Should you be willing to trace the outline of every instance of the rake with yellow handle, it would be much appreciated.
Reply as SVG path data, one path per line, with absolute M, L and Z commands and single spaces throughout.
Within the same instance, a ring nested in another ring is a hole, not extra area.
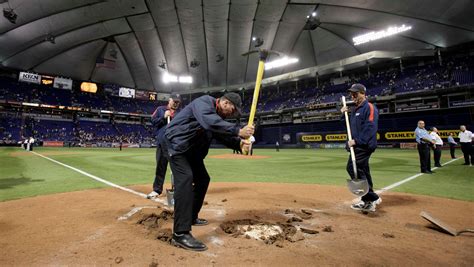
M 270 54 L 274 54 L 278 56 L 281 54 L 279 52 L 263 49 L 259 49 L 261 50 L 255 50 L 244 53 L 242 56 L 247 56 L 254 53 L 259 53 L 259 62 L 256 80 L 254 92 L 252 102 L 250 113 L 248 121 L 248 126 L 252 126 L 253 125 L 257 107 L 259 94 L 264 73 L 265 63 L 265 62 L 267 58 Z M 248 155 L 249 151 L 243 151 L 244 155 Z

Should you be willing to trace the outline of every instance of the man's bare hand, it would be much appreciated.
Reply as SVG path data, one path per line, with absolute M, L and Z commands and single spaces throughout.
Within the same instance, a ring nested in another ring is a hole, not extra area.
M 348 146 L 351 147 L 355 146 L 356 144 L 355 140 L 351 139 L 353 140 L 349 140 L 348 142 Z
M 164 114 L 164 118 L 167 118 L 171 116 L 171 112 L 168 110 L 166 110 Z
M 348 111 L 348 107 L 346 106 L 344 107 L 342 107 L 340 111 L 341 111 L 341 113 L 347 112 Z
M 248 125 L 243 128 L 239 130 L 239 137 L 244 138 L 242 139 L 247 139 L 254 134 L 255 127 L 253 126 L 248 126 Z
M 240 147 L 242 151 L 243 154 L 246 155 L 248 154 L 250 150 L 251 142 L 249 140 L 243 139 L 242 139 L 240 143 Z

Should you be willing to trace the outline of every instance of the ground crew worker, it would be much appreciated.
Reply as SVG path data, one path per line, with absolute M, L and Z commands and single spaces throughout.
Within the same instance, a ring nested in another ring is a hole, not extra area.
M 195 251 L 202 251 L 207 249 L 206 245 L 192 236 L 191 229 L 192 225 L 200 226 L 208 224 L 207 220 L 198 218 L 206 194 L 210 179 L 204 164 L 204 159 L 208 152 L 213 137 L 230 148 L 248 152 L 250 142 L 246 140 L 254 133 L 254 126 L 246 126 L 241 129 L 238 125 L 223 120 L 235 115 L 240 115 L 242 103 L 240 96 L 235 93 L 228 93 L 217 99 L 208 95 L 201 96 L 190 103 L 172 120 L 163 137 L 163 146 L 168 155 L 172 172 L 174 176 L 175 190 L 174 196 L 175 204 L 173 235 L 171 243 L 176 246 Z
M 163 153 L 162 149 L 162 145 L 160 141 L 165 131 L 166 127 L 168 123 L 168 117 L 171 121 L 178 111 L 181 102 L 181 98 L 179 94 L 175 94 L 171 94 L 167 105 L 158 107 L 154 112 L 151 120 L 153 125 L 156 129 L 156 163 L 155 176 L 153 184 L 153 191 L 146 196 L 151 199 L 158 197 L 163 191 L 163 186 L 166 174 L 168 162 L 167 156 Z
M 350 205 L 352 209 L 359 210 L 366 212 L 376 212 L 376 205 L 380 204 L 382 200 L 373 190 L 373 183 L 369 166 L 369 161 L 370 157 L 377 147 L 377 141 L 376 137 L 378 128 L 378 110 L 373 104 L 368 102 L 366 94 L 366 87 L 361 84 L 353 84 L 348 90 L 356 106 L 351 112 L 350 125 L 353 139 L 347 142 L 347 147 L 353 147 L 355 153 L 358 177 L 360 179 L 367 179 L 369 186 L 369 192 L 361 198 L 361 202 Z M 350 156 L 347 165 L 347 171 L 352 179 L 356 179 L 351 158 Z M 347 106 L 341 109 L 342 114 L 343 113 L 348 110 Z

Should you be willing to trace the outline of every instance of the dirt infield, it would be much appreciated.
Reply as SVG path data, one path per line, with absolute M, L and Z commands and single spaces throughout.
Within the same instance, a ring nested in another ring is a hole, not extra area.
M 389 192 L 382 195 L 383 202 L 376 214 L 363 215 L 350 209 L 348 205 L 353 197 L 342 187 L 299 184 L 243 183 L 211 183 L 209 191 L 200 217 L 209 219 L 210 225 L 193 228 L 193 234 L 208 245 L 208 251 L 198 253 L 172 247 L 168 242 L 171 233 L 172 215 L 152 202 L 115 189 L 99 189 L 37 197 L 0 203 L 0 248 L 0 265 L 93 265 L 104 266 L 120 264 L 125 266 L 188 265 L 271 265 L 275 266 L 326 265 L 429 265 L 472 266 L 474 262 L 474 238 L 471 234 L 453 237 L 427 227 L 428 223 L 419 216 L 420 211 L 425 210 L 459 229 L 473 226 L 474 203 L 447 199 Z M 117 220 L 134 208 L 140 211 L 121 220 Z M 148 186 L 134 186 L 135 191 L 148 192 Z
M 213 155 L 208 157 L 208 158 L 219 159 L 245 159 L 250 160 L 261 159 L 270 158 L 270 156 L 253 155 L 251 156 L 244 155 L 238 154 L 221 154 L 217 155 Z

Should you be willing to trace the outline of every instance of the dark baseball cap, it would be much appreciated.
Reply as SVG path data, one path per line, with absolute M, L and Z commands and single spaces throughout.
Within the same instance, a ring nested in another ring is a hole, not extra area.
M 359 83 L 355 83 L 357 84 L 353 84 L 348 90 L 350 92 L 357 92 L 364 93 L 365 95 L 366 91 L 366 87 L 363 85 Z
M 241 111 L 242 105 L 242 101 L 240 95 L 236 93 L 230 92 L 231 93 L 226 93 L 223 97 L 227 99 L 228 100 L 233 103 L 236 109 L 236 115 L 240 116 L 242 114 Z
M 174 102 L 175 101 L 180 102 L 181 101 L 181 97 L 180 94 L 175 93 L 171 93 L 170 96 L 171 100 L 172 98 Z

